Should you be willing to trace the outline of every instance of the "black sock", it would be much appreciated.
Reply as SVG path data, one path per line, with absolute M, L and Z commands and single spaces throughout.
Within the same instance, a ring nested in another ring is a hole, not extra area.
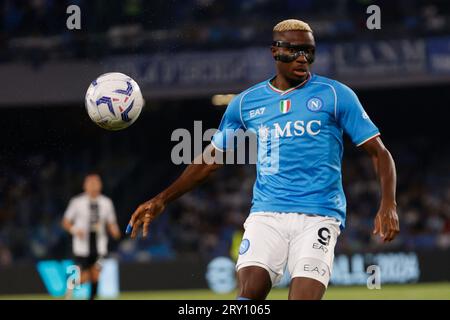
M 92 282 L 91 285 L 90 300 L 94 300 L 97 294 L 98 282 Z

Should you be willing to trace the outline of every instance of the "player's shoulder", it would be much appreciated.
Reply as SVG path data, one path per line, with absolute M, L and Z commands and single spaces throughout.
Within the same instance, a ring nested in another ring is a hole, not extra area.
M 82 193 L 78 194 L 74 196 L 70 199 L 70 201 L 75 203 L 78 202 L 85 200 L 87 196 L 85 193 Z
M 255 95 L 259 95 L 263 92 L 266 92 L 267 84 L 268 79 L 263 81 L 258 83 L 254 85 L 239 93 L 236 97 L 237 98 L 240 100 L 246 97 Z
M 105 195 L 101 194 L 100 196 L 99 194 L 99 200 L 105 203 L 111 204 L 113 203 L 112 199 Z
M 321 75 L 315 74 L 314 75 L 311 80 L 312 83 L 314 83 L 326 85 L 334 89 L 337 93 L 344 92 L 353 91 L 350 87 L 343 83 L 337 80 L 326 77 Z
M 254 85 L 241 92 L 234 97 L 231 101 L 229 105 L 240 110 L 241 113 L 243 109 L 250 107 L 254 101 L 261 100 L 259 99 L 264 98 L 267 93 L 267 79 Z

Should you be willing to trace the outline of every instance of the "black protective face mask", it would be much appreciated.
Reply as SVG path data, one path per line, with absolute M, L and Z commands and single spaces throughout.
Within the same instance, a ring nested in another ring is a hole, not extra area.
M 285 48 L 292 50 L 293 48 L 294 52 L 293 53 L 285 54 L 278 54 L 274 56 L 275 60 L 280 61 L 285 63 L 289 63 L 295 60 L 300 56 L 303 55 L 306 59 L 309 64 L 313 64 L 315 57 L 315 46 L 311 45 L 293 45 L 289 42 L 285 41 L 273 41 L 272 46 L 276 47 Z

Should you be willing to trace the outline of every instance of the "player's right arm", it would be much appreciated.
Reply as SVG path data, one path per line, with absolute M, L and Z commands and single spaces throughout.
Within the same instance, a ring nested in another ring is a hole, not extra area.
M 131 237 L 135 238 L 138 233 L 140 227 L 142 226 L 143 230 L 143 235 L 145 238 L 148 234 L 148 229 L 151 222 L 165 209 L 166 205 L 193 189 L 202 183 L 215 171 L 223 165 L 215 162 L 211 163 L 209 161 L 205 162 L 203 155 L 199 155 L 184 171 L 169 187 L 150 200 L 140 205 L 133 214 L 127 228 L 127 234 L 132 227 Z M 214 158 L 218 152 L 210 143 L 205 149 L 204 154 L 209 154 Z
M 241 111 L 240 109 L 242 100 L 241 95 L 237 95 L 229 104 L 224 114 L 218 130 L 215 134 L 210 145 L 205 148 L 204 152 L 200 155 L 189 165 L 175 182 L 162 192 L 152 199 L 140 205 L 133 214 L 129 222 L 126 233 L 128 233 L 132 230 L 131 237 L 135 238 L 141 226 L 143 227 L 143 236 L 147 237 L 149 224 L 163 211 L 167 204 L 195 188 L 203 182 L 215 171 L 222 166 L 222 161 L 216 161 L 223 157 L 223 153 L 234 149 L 233 137 L 234 131 L 245 127 L 242 122 Z

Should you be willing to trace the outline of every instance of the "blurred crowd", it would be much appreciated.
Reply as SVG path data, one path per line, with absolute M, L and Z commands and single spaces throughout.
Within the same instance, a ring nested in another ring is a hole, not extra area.
M 450 248 L 450 183 L 449 150 L 444 150 L 440 153 L 434 153 L 435 147 L 425 137 L 412 138 L 408 141 L 397 141 L 389 143 L 389 148 L 393 154 L 397 168 L 397 201 L 401 232 L 396 240 L 389 244 L 383 244 L 378 237 L 372 235 L 373 225 L 373 219 L 380 199 L 379 184 L 374 178 L 372 161 L 362 152 L 357 156 L 350 154 L 344 162 L 344 183 L 348 205 L 348 226 L 341 236 L 337 246 L 337 251 L 349 252 L 381 249 L 416 250 L 435 248 Z
M 74 154 L 72 150 L 56 158 L 43 155 L 20 155 L 21 162 L 2 162 L 2 171 L 0 175 L 0 265 L 47 258 L 62 258 L 70 256 L 70 237 L 62 231 L 60 223 L 69 198 L 81 190 L 81 179 L 95 161 L 104 179 L 106 194 L 112 197 L 117 210 L 119 223 L 123 231 L 134 207 L 148 195 L 149 189 L 142 181 L 151 181 L 155 192 L 168 184 L 183 168 L 175 171 L 162 162 L 149 165 L 146 158 L 140 158 L 130 153 L 128 157 L 112 156 L 105 150 L 99 150 L 98 154 Z M 424 250 L 450 247 L 450 154 L 446 151 L 433 157 L 426 142 L 416 139 L 407 144 L 399 142 L 390 145 L 398 167 L 398 209 L 401 225 L 401 233 L 395 241 L 389 244 L 382 244 L 378 237 L 372 235 L 373 221 L 379 202 L 379 187 L 374 175 L 371 160 L 363 151 L 350 147 L 344 159 L 344 184 L 348 202 L 347 227 L 341 235 L 336 249 L 338 253 L 362 252 L 384 250 Z M 113 253 L 123 261 L 140 261 L 173 259 L 182 256 L 192 256 L 207 260 L 216 256 L 233 255 L 243 231 L 242 226 L 249 212 L 255 168 L 249 165 L 236 165 L 225 167 L 204 185 L 170 205 L 151 227 L 149 238 L 135 241 L 125 237 L 118 242 L 111 241 L 110 246 Z
M 0 60 L 22 59 L 38 63 L 54 58 L 90 58 L 117 53 L 136 53 L 168 51 L 198 48 L 224 48 L 260 45 L 268 46 L 268 38 L 275 23 L 286 18 L 300 18 L 310 23 L 314 30 L 317 39 L 338 40 L 374 37 L 404 37 L 412 34 L 419 36 L 446 33 L 450 32 L 450 4 L 445 0 L 323 0 L 319 1 L 305 0 L 198 0 L 176 1 L 159 0 L 153 1 L 133 0 L 6 0 L 0 4 Z M 368 15 L 365 10 L 371 3 L 381 6 L 382 28 L 376 32 L 367 32 L 366 21 Z M 81 8 L 81 30 L 69 31 L 66 26 L 67 15 L 66 8 L 73 4 Z

